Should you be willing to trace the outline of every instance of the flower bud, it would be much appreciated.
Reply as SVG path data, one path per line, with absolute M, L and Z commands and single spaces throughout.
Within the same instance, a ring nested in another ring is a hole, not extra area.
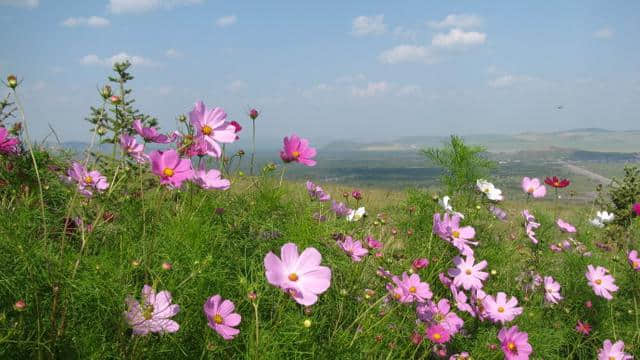
M 114 95 L 109 98 L 109 99 L 111 103 L 115 105 L 119 105 L 121 102 L 122 101 L 120 97 L 115 95 Z
M 257 300 L 257 294 L 253 291 L 252 291 L 248 293 L 248 299 L 253 302 Z
M 163 262 L 162 265 L 162 269 L 166 271 L 168 271 L 172 269 L 172 264 L 168 262 Z
M 26 303 L 23 299 L 19 299 L 14 305 L 14 309 L 17 311 L 23 311 L 26 307 Z
M 112 90 L 110 86 L 109 85 L 105 85 L 101 90 L 101 95 L 105 100 L 112 96 Z
M 178 121 L 184 123 L 186 123 L 187 119 L 187 117 L 183 114 L 182 114 L 178 116 Z
M 259 112 L 256 109 L 252 108 L 249 112 L 249 117 L 253 120 L 254 120 L 259 116 Z
M 102 136 L 106 134 L 107 133 L 107 129 L 103 126 L 99 126 L 97 129 L 97 131 L 98 135 Z
M 417 332 L 413 332 L 411 336 L 410 337 L 411 342 L 415 345 L 419 345 L 421 344 L 423 340 L 423 336 Z
M 11 89 L 15 89 L 17 87 L 18 83 L 17 78 L 15 75 L 12 74 L 7 77 L 7 84 Z
M 243 149 L 239 149 L 241 150 L 238 150 L 236 154 L 239 156 L 243 156 L 245 155 L 245 151 Z
M 311 327 L 312 323 L 311 320 L 307 319 L 305 319 L 303 323 L 303 325 L 306 329 L 307 328 Z

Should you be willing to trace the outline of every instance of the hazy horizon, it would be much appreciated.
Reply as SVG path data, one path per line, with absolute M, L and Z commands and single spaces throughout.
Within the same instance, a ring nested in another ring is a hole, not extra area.
M 0 0 L 0 19 L 8 30 L 0 35 L 5 51 L 0 56 L 0 73 L 4 79 L 10 72 L 25 80 L 19 89 L 33 136 L 40 139 L 48 133 L 50 123 L 63 141 L 89 141 L 89 125 L 85 120 L 91 106 L 101 103 L 96 88 L 106 83 L 113 61 L 131 59 L 134 95 L 140 110 L 158 118 L 163 131 L 175 129 L 175 116 L 187 113 L 197 99 L 222 108 L 248 129 L 247 109 L 254 106 L 263 112 L 257 121 L 259 141 L 269 143 L 295 132 L 321 145 L 331 140 L 382 141 L 408 136 L 437 136 L 550 132 L 581 128 L 636 130 L 640 108 L 640 50 L 631 44 L 640 42 L 640 2 L 609 4 L 596 1 L 570 1 L 557 4 L 497 2 L 426 3 L 412 0 L 399 5 L 378 1 L 303 3 L 288 1 L 267 4 L 253 1 L 239 4 L 199 0 L 102 0 L 94 2 L 21 0 Z

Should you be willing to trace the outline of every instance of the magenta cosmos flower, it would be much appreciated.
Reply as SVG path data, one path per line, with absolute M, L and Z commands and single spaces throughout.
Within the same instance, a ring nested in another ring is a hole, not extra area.
M 599 350 L 598 356 L 598 360 L 629 360 L 634 357 L 624 352 L 624 342 L 621 340 L 613 343 L 608 339 L 606 339 L 603 344 L 603 348 Z
M 13 154 L 17 153 L 19 143 L 20 143 L 19 139 L 10 137 L 8 132 L 6 128 L 0 126 L 0 154 Z
M 76 181 L 78 190 L 83 196 L 91 197 L 94 190 L 101 192 L 107 189 L 109 185 L 106 177 L 96 170 L 88 171 L 86 167 L 77 162 L 73 162 L 67 172 L 67 181 L 72 182 Z
M 297 162 L 311 167 L 316 165 L 316 161 L 311 158 L 316 157 L 316 149 L 309 146 L 309 141 L 303 138 L 299 138 L 295 133 L 290 136 L 283 139 L 283 148 L 280 153 L 281 159 L 286 163 L 293 162 Z
M 368 250 L 362 247 L 361 241 L 354 241 L 351 236 L 346 236 L 343 242 L 337 241 L 338 244 L 346 254 L 350 256 L 353 261 L 358 262 L 362 260 L 362 257 L 368 255 Z
M 574 233 L 576 232 L 576 228 L 571 224 L 559 218 L 558 218 L 556 222 L 557 225 L 561 231 L 569 233 Z
M 169 291 L 162 291 L 156 294 L 154 290 L 148 285 L 144 285 L 142 292 L 142 303 L 140 303 L 130 296 L 125 300 L 129 310 L 124 314 L 128 323 L 133 329 L 133 334 L 138 335 L 145 335 L 149 333 L 172 333 L 179 330 L 179 324 L 170 318 L 174 316 L 179 312 L 180 308 L 177 304 L 171 304 L 172 297 Z
M 456 267 L 448 271 L 449 276 L 453 277 L 453 284 L 457 287 L 462 287 L 467 290 L 472 289 L 481 289 L 483 286 L 483 281 L 487 279 L 488 273 L 481 271 L 483 269 L 487 266 L 487 261 L 484 260 L 474 265 L 475 260 L 473 256 L 468 256 L 463 260 L 461 257 L 457 256 L 452 260 Z
M 438 344 L 442 344 L 448 342 L 451 338 L 451 334 L 443 326 L 439 325 L 434 325 L 429 327 L 426 331 L 426 337 L 434 343 Z
M 546 194 L 546 186 L 542 185 L 539 179 L 537 178 L 530 179 L 529 177 L 523 177 L 521 184 L 523 191 L 529 195 L 535 198 L 543 198 Z
M 202 136 L 209 146 L 208 152 L 209 156 L 220 157 L 222 153 L 219 143 L 233 143 L 236 139 L 236 127 L 226 121 L 227 115 L 222 108 L 212 108 L 207 109 L 205 105 L 202 101 L 198 101 L 194 106 L 193 110 L 189 113 L 190 121 L 195 129 L 198 136 Z
M 407 275 L 407 272 L 402 272 L 401 279 L 396 276 L 392 277 L 392 281 L 395 283 L 396 287 L 393 293 L 394 297 L 403 303 L 411 303 L 415 301 L 420 302 L 424 302 L 427 300 L 432 298 L 433 294 L 430 290 L 429 284 L 421 281 L 420 276 L 417 274 Z M 401 295 L 399 299 L 397 293 Z M 401 291 L 397 291 L 398 288 Z
M 368 248 L 369 246 L 372 250 L 373 249 L 379 250 L 383 248 L 383 244 L 379 241 L 374 238 L 370 235 L 369 235 L 365 238 Z
M 149 160 L 149 156 L 144 153 L 144 144 L 139 144 L 134 137 L 129 135 L 124 134 L 120 136 L 120 145 L 122 149 L 123 153 L 133 158 L 136 162 L 140 163 L 144 163 Z
M 419 270 L 428 266 L 429 262 L 429 260 L 425 258 L 416 258 L 412 263 L 412 268 L 415 270 Z
M 564 298 L 560 294 L 561 287 L 559 283 L 552 278 L 554 277 L 548 276 L 544 276 L 544 282 L 545 300 L 551 303 L 556 304 Z
M 416 307 L 416 312 L 420 320 L 431 325 L 441 325 L 449 334 L 454 335 L 463 327 L 464 323 L 463 321 L 455 312 L 451 311 L 451 307 L 447 299 L 440 299 L 437 304 L 432 301 L 427 302 L 427 304 L 421 304 Z
M 528 341 L 528 333 L 519 331 L 518 326 L 514 326 L 508 329 L 503 327 L 498 334 L 498 339 L 500 340 L 502 349 L 506 360 L 528 360 L 533 350 Z
M 635 215 L 636 216 L 640 216 L 640 203 L 636 203 L 632 206 L 632 210 Z
M 149 127 L 143 127 L 141 119 L 136 119 L 132 125 L 135 131 L 147 142 L 160 143 L 165 144 L 171 142 L 171 139 L 167 136 L 158 132 L 155 128 Z
M 433 232 L 437 234 L 442 239 L 449 242 L 453 245 L 460 251 L 462 255 L 469 256 L 473 256 L 473 250 L 469 245 L 476 245 L 479 243 L 471 241 L 469 241 L 475 237 L 475 231 L 473 227 L 469 226 L 461 227 L 460 224 L 461 216 L 458 214 L 451 215 L 446 212 L 442 218 L 439 213 L 435 213 L 433 220 Z
M 614 283 L 615 279 L 610 275 L 608 270 L 604 267 L 598 266 L 594 269 L 593 265 L 588 265 L 588 269 L 585 275 L 588 281 L 588 283 L 592 288 L 596 295 L 603 297 L 608 300 L 610 300 L 613 298 L 610 292 L 615 292 L 619 289 Z
M 204 189 L 212 189 L 225 190 L 229 189 L 230 185 L 230 180 L 221 178 L 221 172 L 216 169 L 206 170 L 204 161 L 202 162 L 199 169 L 193 171 L 193 176 L 192 181 Z
M 171 149 L 166 151 L 155 151 L 150 154 L 150 156 L 152 167 L 152 172 L 161 178 L 160 184 L 164 184 L 169 185 L 175 188 L 179 188 L 185 180 L 191 179 L 193 175 L 193 171 L 191 161 L 187 159 L 180 158 L 178 154 L 175 150 Z
M 234 312 L 235 307 L 234 303 L 229 300 L 223 300 L 221 296 L 216 294 L 216 295 L 209 297 L 203 306 L 205 315 L 208 320 L 208 325 L 226 340 L 232 340 L 240 331 L 235 328 L 241 321 L 241 316 Z
M 318 295 L 324 292 L 329 288 L 331 279 L 331 270 L 327 267 L 319 265 L 322 259 L 321 254 L 313 247 L 307 248 L 299 256 L 296 244 L 288 243 L 282 246 L 280 259 L 270 251 L 266 256 L 264 262 L 266 272 L 266 276 L 269 283 L 280 288 L 292 296 L 295 301 L 302 305 L 309 306 L 315 303 L 318 299 Z
M 628 254 L 628 255 L 627 259 L 633 270 L 638 271 L 640 271 L 640 258 L 638 255 L 638 251 L 636 250 L 631 250 Z
M 495 298 L 490 295 L 484 299 L 484 303 L 486 311 L 490 319 L 494 322 L 499 322 L 503 324 L 514 319 L 514 318 L 522 313 L 522 307 L 517 307 L 518 301 L 514 296 L 507 300 L 507 295 L 503 292 L 498 292 Z
M 330 195 L 323 190 L 322 187 L 319 186 L 310 181 L 306 181 L 306 188 L 311 200 L 317 200 L 321 202 L 324 202 L 330 200 Z

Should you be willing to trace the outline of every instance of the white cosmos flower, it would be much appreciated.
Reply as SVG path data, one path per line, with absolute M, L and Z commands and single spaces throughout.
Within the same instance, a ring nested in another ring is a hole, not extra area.
M 452 206 L 450 203 L 451 198 L 447 195 L 445 195 L 445 196 L 439 199 L 438 203 L 447 213 L 460 216 L 460 218 L 464 219 L 464 215 L 458 212 L 454 211 Z
M 502 201 L 503 199 L 502 191 L 494 186 L 494 185 L 486 180 L 482 179 L 478 179 L 476 183 L 478 189 L 487 196 L 488 199 L 494 201 Z
M 596 214 L 596 218 L 590 220 L 590 223 L 594 226 L 601 228 L 607 223 L 610 223 L 614 218 L 615 217 L 613 213 L 610 213 L 606 211 L 598 211 Z
M 365 208 L 363 207 L 361 207 L 356 210 L 354 210 L 352 209 L 347 216 L 347 220 L 351 222 L 360 220 L 366 213 Z

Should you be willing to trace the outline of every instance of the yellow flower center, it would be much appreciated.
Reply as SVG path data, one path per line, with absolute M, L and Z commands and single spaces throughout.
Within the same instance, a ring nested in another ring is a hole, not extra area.
M 458 231 L 453 231 L 452 233 L 453 237 L 457 238 L 460 237 L 460 232 Z
M 91 176 L 87 176 L 84 178 L 84 182 L 87 184 L 92 184 L 93 182 L 93 178 Z
M 635 268 L 640 267 L 640 261 L 633 261 L 632 263 L 632 267 Z
M 146 321 L 152 319 L 153 315 L 154 309 L 153 305 L 148 305 L 148 306 L 144 308 L 142 315 Z
M 596 279 L 595 282 L 597 285 L 601 285 L 602 284 L 602 280 L 600 279 Z
M 297 274 L 295 273 L 291 273 L 288 277 L 288 278 L 290 281 L 294 281 L 294 282 L 298 280 L 299 278 Z
M 201 129 L 202 133 L 205 135 L 209 135 L 213 133 L 213 129 L 209 126 L 208 125 L 204 125 Z
M 401 298 L 401 295 L 397 293 L 394 293 L 394 297 L 397 301 L 398 300 Z
M 223 323 L 223 319 L 221 315 L 220 314 L 216 314 L 213 319 L 216 324 L 221 324 Z
M 436 333 L 434 334 L 433 335 L 433 339 L 436 340 L 440 340 L 442 337 L 440 333 Z
M 409 288 L 409 292 L 411 293 L 415 293 L 416 291 L 416 287 L 412 286 Z
M 516 349 L 516 344 L 515 346 L 514 342 L 510 342 L 507 344 L 507 348 L 512 351 Z
M 526 191 L 529 193 L 533 193 L 534 192 L 534 188 L 532 187 L 531 187 Z
M 297 159 L 298 158 L 300 157 L 300 152 L 298 151 L 293 151 L 292 154 L 293 157 Z
M 163 174 L 168 177 L 170 177 L 174 175 L 174 170 L 170 168 L 164 168 L 163 170 Z
M 498 307 L 498 312 L 503 313 L 505 311 L 504 307 Z
M 472 273 L 471 269 L 468 269 L 465 271 L 466 275 L 471 275 Z

